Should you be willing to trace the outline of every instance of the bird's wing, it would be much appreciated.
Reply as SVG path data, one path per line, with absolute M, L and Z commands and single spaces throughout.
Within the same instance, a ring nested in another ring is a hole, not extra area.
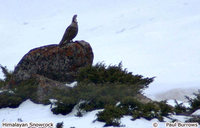
M 76 36 L 78 32 L 78 28 L 77 27 L 69 26 L 68 25 L 67 29 L 66 29 L 62 39 L 60 42 L 60 44 L 64 43 L 66 40 L 69 41 L 71 40 Z
M 71 40 L 77 35 L 78 29 L 75 27 L 68 27 L 66 31 L 67 31 L 66 34 L 67 34 L 66 38 L 67 40 Z

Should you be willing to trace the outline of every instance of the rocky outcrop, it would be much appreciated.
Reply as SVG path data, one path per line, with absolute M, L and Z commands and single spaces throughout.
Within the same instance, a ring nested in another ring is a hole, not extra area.
M 71 82 L 75 80 L 78 69 L 87 65 L 91 65 L 92 64 L 94 55 L 91 47 L 90 44 L 84 41 L 76 41 L 73 43 L 68 43 L 61 47 L 61 46 L 55 44 L 53 45 L 49 45 L 33 49 L 28 52 L 21 60 L 17 65 L 14 71 L 14 80 L 16 81 L 20 81 L 28 79 L 33 75 L 38 74 L 46 77 L 53 80 L 64 82 Z
M 38 84 L 34 85 L 37 87 L 35 94 L 36 96 L 34 100 L 35 103 L 41 103 L 45 104 L 45 102 L 49 101 L 49 98 L 54 97 L 56 91 L 54 90 L 60 90 L 64 91 L 65 89 L 65 93 L 67 91 L 71 91 L 71 88 L 68 87 L 64 84 L 57 81 L 52 80 L 40 75 L 33 75 L 32 78 L 33 79 L 36 81 L 34 82 Z

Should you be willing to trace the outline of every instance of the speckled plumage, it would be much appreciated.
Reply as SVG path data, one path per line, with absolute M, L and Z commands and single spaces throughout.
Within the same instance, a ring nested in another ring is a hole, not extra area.
M 68 26 L 65 32 L 61 41 L 60 41 L 59 45 L 64 45 L 62 44 L 70 43 L 76 36 L 78 32 L 78 24 L 76 19 L 77 17 L 77 15 L 74 15 L 72 19 L 72 23 Z

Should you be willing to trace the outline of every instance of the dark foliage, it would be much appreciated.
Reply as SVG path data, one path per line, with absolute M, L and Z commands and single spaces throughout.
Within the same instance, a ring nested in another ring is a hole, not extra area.
M 121 108 L 110 105 L 108 106 L 106 106 L 105 109 L 97 114 L 98 118 L 96 119 L 99 121 L 105 122 L 106 123 L 105 126 L 120 126 L 120 122 L 119 121 L 121 117 L 122 117 L 124 113 L 122 109 Z
M 116 66 L 117 65 L 111 65 L 107 67 L 104 63 L 98 63 L 94 66 L 91 66 L 85 67 L 81 69 L 80 70 L 77 78 L 78 82 L 91 83 L 97 84 L 112 83 L 129 84 L 130 84 L 134 85 L 138 87 L 138 90 L 142 89 L 147 88 L 149 83 L 153 82 L 154 77 L 152 78 L 143 78 L 143 76 L 141 75 L 133 75 L 132 72 L 128 72 L 127 70 L 122 68 L 122 63 L 120 63 Z
M 84 103 L 80 104 L 80 109 L 87 111 L 91 111 L 97 109 L 101 109 L 105 107 L 107 105 L 113 105 L 117 102 L 115 100 L 110 97 L 105 98 L 107 97 L 105 96 L 99 96 L 101 97 L 97 97 L 93 99 L 90 101 L 88 101 Z
M 60 114 L 65 115 L 71 112 L 74 107 L 78 102 L 78 99 L 74 90 L 72 89 L 62 89 L 62 90 L 58 88 L 54 88 L 56 89 L 53 89 L 52 95 L 48 98 L 51 99 L 55 99 L 58 101 L 53 104 L 54 106 L 55 107 L 51 108 L 51 111 L 55 114 Z
M 5 85 L 5 81 L 1 79 L 0 80 L 0 88 L 4 87 Z
M 60 122 L 56 124 L 56 128 L 63 128 L 63 122 Z
M 36 101 L 37 95 L 36 93 L 37 91 L 38 84 L 35 79 L 28 79 L 30 80 L 25 80 L 21 82 L 17 85 L 12 86 L 11 88 L 14 92 L 14 93 L 20 97 L 24 100 L 29 99 L 33 101 Z
M 126 97 L 121 101 L 120 105 L 115 106 L 111 105 L 105 106 L 105 109 L 97 114 L 98 119 L 96 120 L 101 121 L 106 123 L 105 126 L 120 126 L 120 118 L 124 115 L 131 115 L 133 118 L 133 120 L 140 118 L 146 118 L 144 119 L 150 120 L 156 118 L 160 121 L 163 121 L 163 117 L 169 115 L 169 113 L 172 113 L 172 108 L 163 102 L 155 102 L 144 104 L 140 102 L 132 97 Z
M 80 95 L 81 99 L 81 100 L 88 101 L 83 103 L 80 106 L 80 108 L 86 110 L 86 111 L 90 111 L 95 109 L 99 109 L 103 108 L 107 105 L 114 105 L 118 102 L 122 100 L 123 98 L 128 96 L 133 97 L 138 93 L 135 88 L 134 86 L 119 85 L 115 84 L 117 85 L 107 84 L 103 84 L 105 85 L 97 85 L 96 87 L 92 85 L 80 85 L 76 87 L 77 90 L 81 90 L 83 91 L 78 91 L 76 92 L 80 92 L 75 94 Z
M 31 80 L 27 80 L 22 82 L 17 85 L 11 86 L 8 91 L 7 89 L 2 93 L 0 93 L 0 108 L 10 107 L 11 108 L 15 108 L 19 106 L 22 102 L 28 99 L 33 100 L 31 101 L 35 101 L 37 94 L 36 95 L 37 84 L 34 79 L 29 79 Z
M 79 109 L 78 110 L 75 116 L 80 117 L 84 116 L 83 115 L 82 111 Z
M 139 110 L 142 106 L 143 104 L 137 100 L 133 97 L 129 97 L 131 96 L 123 98 L 119 106 L 119 107 L 123 109 L 126 115 L 132 115 L 133 113 L 133 111 L 135 111 Z
M 188 100 L 191 107 L 190 106 L 190 111 L 193 112 L 199 109 L 200 109 L 200 90 L 198 90 L 198 93 L 194 93 L 195 98 L 192 98 L 186 97 Z
M 180 103 L 180 105 L 175 99 L 176 106 L 175 104 L 174 111 L 176 114 L 180 114 L 181 115 L 186 113 L 188 109 L 189 108 L 187 108 L 182 104 L 184 103 Z
M 166 104 L 166 101 L 163 101 L 159 102 L 155 102 L 159 107 L 160 111 L 160 115 L 163 116 L 167 117 L 169 114 L 169 113 L 173 113 L 173 107 L 170 106 Z
M 4 75 L 4 79 L 0 79 L 0 88 L 3 87 L 5 87 L 7 84 L 8 86 L 8 84 L 12 77 L 12 72 L 8 70 L 6 66 L 5 67 L 1 65 L 0 66 L 0 67 Z
M 0 68 L 1 68 L 5 78 L 3 79 L 5 80 L 0 80 L 1 81 L 3 81 L 7 83 L 11 80 L 12 74 L 12 72 L 8 70 L 6 66 L 5 67 L 1 65 L 0 64 Z
M 80 101 L 86 101 L 82 103 L 81 103 L 79 108 L 85 111 L 91 111 L 97 109 L 101 109 L 105 107 L 107 105 L 114 105 L 125 97 L 130 96 L 130 97 L 134 97 L 138 92 L 135 92 L 135 88 L 134 86 L 118 85 L 104 84 L 106 85 L 83 84 L 79 84 L 79 85 L 73 88 L 74 89 L 65 90 L 61 90 L 55 89 L 54 96 L 55 97 L 51 97 L 59 100 L 57 108 L 61 107 L 63 108 L 61 110 L 66 107 L 62 107 L 65 104 L 71 106 L 76 104 Z M 70 104 L 69 103 L 67 100 L 63 100 L 64 97 L 66 97 L 70 99 L 73 99 L 74 103 Z M 60 104 L 59 103 L 59 101 L 61 103 L 63 104 Z
M 15 94 L 11 91 L 6 91 L 1 93 L 0 94 L 0 108 L 4 108 L 8 107 L 13 108 L 17 108 L 24 100 L 20 97 Z
M 152 103 L 147 103 L 149 104 L 144 104 L 137 110 L 135 110 L 131 113 L 133 113 L 132 118 L 133 116 L 133 120 L 137 119 L 142 117 L 148 120 L 150 120 L 154 118 L 156 118 L 160 121 L 163 121 L 163 117 L 162 117 L 160 112 L 161 110 L 156 104 Z
M 65 97 L 55 103 L 55 107 L 54 107 L 50 110 L 55 114 L 60 114 L 65 115 L 70 113 L 76 104 L 75 100 L 72 99 L 74 98 L 69 98 Z
M 75 94 L 82 98 L 78 100 L 82 100 L 87 101 L 80 105 L 80 108 L 89 111 L 103 108 L 107 105 L 114 105 L 125 97 L 129 96 L 130 97 L 134 97 L 135 95 L 140 93 L 141 89 L 148 87 L 148 85 L 152 82 L 154 78 L 143 78 L 143 76 L 139 75 L 132 75 L 132 73 L 127 71 L 127 70 L 122 68 L 122 63 L 119 63 L 118 66 L 114 65 L 113 66 L 111 65 L 107 67 L 105 64 L 101 63 L 97 63 L 95 66 L 91 66 L 85 67 L 81 69 L 80 70 L 78 74 L 78 79 L 79 85 L 74 89 L 77 93 Z
M 147 104 L 142 103 L 138 100 L 133 97 L 125 97 L 122 101 L 120 105 L 119 104 L 120 108 L 122 108 L 126 115 L 132 115 L 133 119 L 134 120 L 142 117 L 148 120 L 150 120 L 154 118 L 157 118 L 158 120 L 163 121 L 163 116 L 167 116 L 166 117 L 170 114 L 168 113 L 172 113 L 172 107 L 171 107 L 164 102 L 165 101 L 159 102 L 153 102 L 145 103 Z
M 163 120 L 164 115 L 166 117 L 170 114 L 168 113 L 172 113 L 172 107 L 168 106 L 165 102 L 152 102 L 145 104 L 143 104 L 138 101 L 136 102 L 137 104 L 133 107 L 136 109 L 134 109 L 130 107 L 129 110 L 132 110 L 128 112 L 131 113 L 132 113 L 133 120 L 137 119 L 142 117 L 148 120 L 150 120 L 154 118 L 156 118 L 160 121 L 164 121 Z

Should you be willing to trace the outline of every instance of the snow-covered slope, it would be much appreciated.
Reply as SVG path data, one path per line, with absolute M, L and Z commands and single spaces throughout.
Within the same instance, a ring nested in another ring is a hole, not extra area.
M 197 93 L 199 91 L 195 88 L 188 88 L 184 89 L 179 88 L 171 90 L 170 90 L 164 93 L 160 93 L 156 95 L 156 99 L 160 100 L 164 100 L 175 99 L 182 101 L 186 101 L 188 100 L 184 97 L 186 96 L 190 97 L 194 97 L 193 93 Z
M 50 110 L 50 105 L 44 106 L 46 105 L 35 104 L 29 100 L 27 100 L 20 105 L 19 108 L 14 109 L 8 108 L 0 109 L 0 122 L 27 122 L 25 123 L 34 122 L 38 122 L 43 123 L 50 122 L 54 123 L 54 125 L 59 122 L 64 122 L 64 127 L 67 128 L 73 127 L 78 128 L 102 128 L 104 124 L 104 123 L 96 121 L 96 114 L 97 112 L 102 110 L 97 110 L 87 113 L 82 117 L 76 117 L 75 115 L 77 111 L 76 108 L 69 114 L 65 116 L 61 115 L 53 115 L 51 111 Z M 164 122 L 160 122 L 156 119 L 149 121 L 146 120 L 141 118 L 134 121 L 132 121 L 130 116 L 126 116 L 121 119 L 122 128 L 136 128 L 134 127 L 141 128 L 152 128 L 152 124 L 154 123 L 158 123 L 159 127 L 164 127 L 165 123 Z M 189 118 L 183 116 L 173 116 L 173 118 L 177 119 L 180 121 L 184 121 Z M 165 121 L 170 121 L 169 119 L 165 119 Z M 199 112 L 195 112 L 199 115 Z M 109 127 L 107 128 L 111 128 L 113 127 Z
M 187 96 L 191 98 L 194 97 L 194 93 L 198 93 L 198 87 L 193 87 L 191 88 L 177 88 L 169 90 L 154 94 L 147 93 L 146 96 L 154 100 L 160 101 L 165 100 L 176 100 L 174 99 L 181 101 L 188 102 L 187 98 L 185 97 Z

